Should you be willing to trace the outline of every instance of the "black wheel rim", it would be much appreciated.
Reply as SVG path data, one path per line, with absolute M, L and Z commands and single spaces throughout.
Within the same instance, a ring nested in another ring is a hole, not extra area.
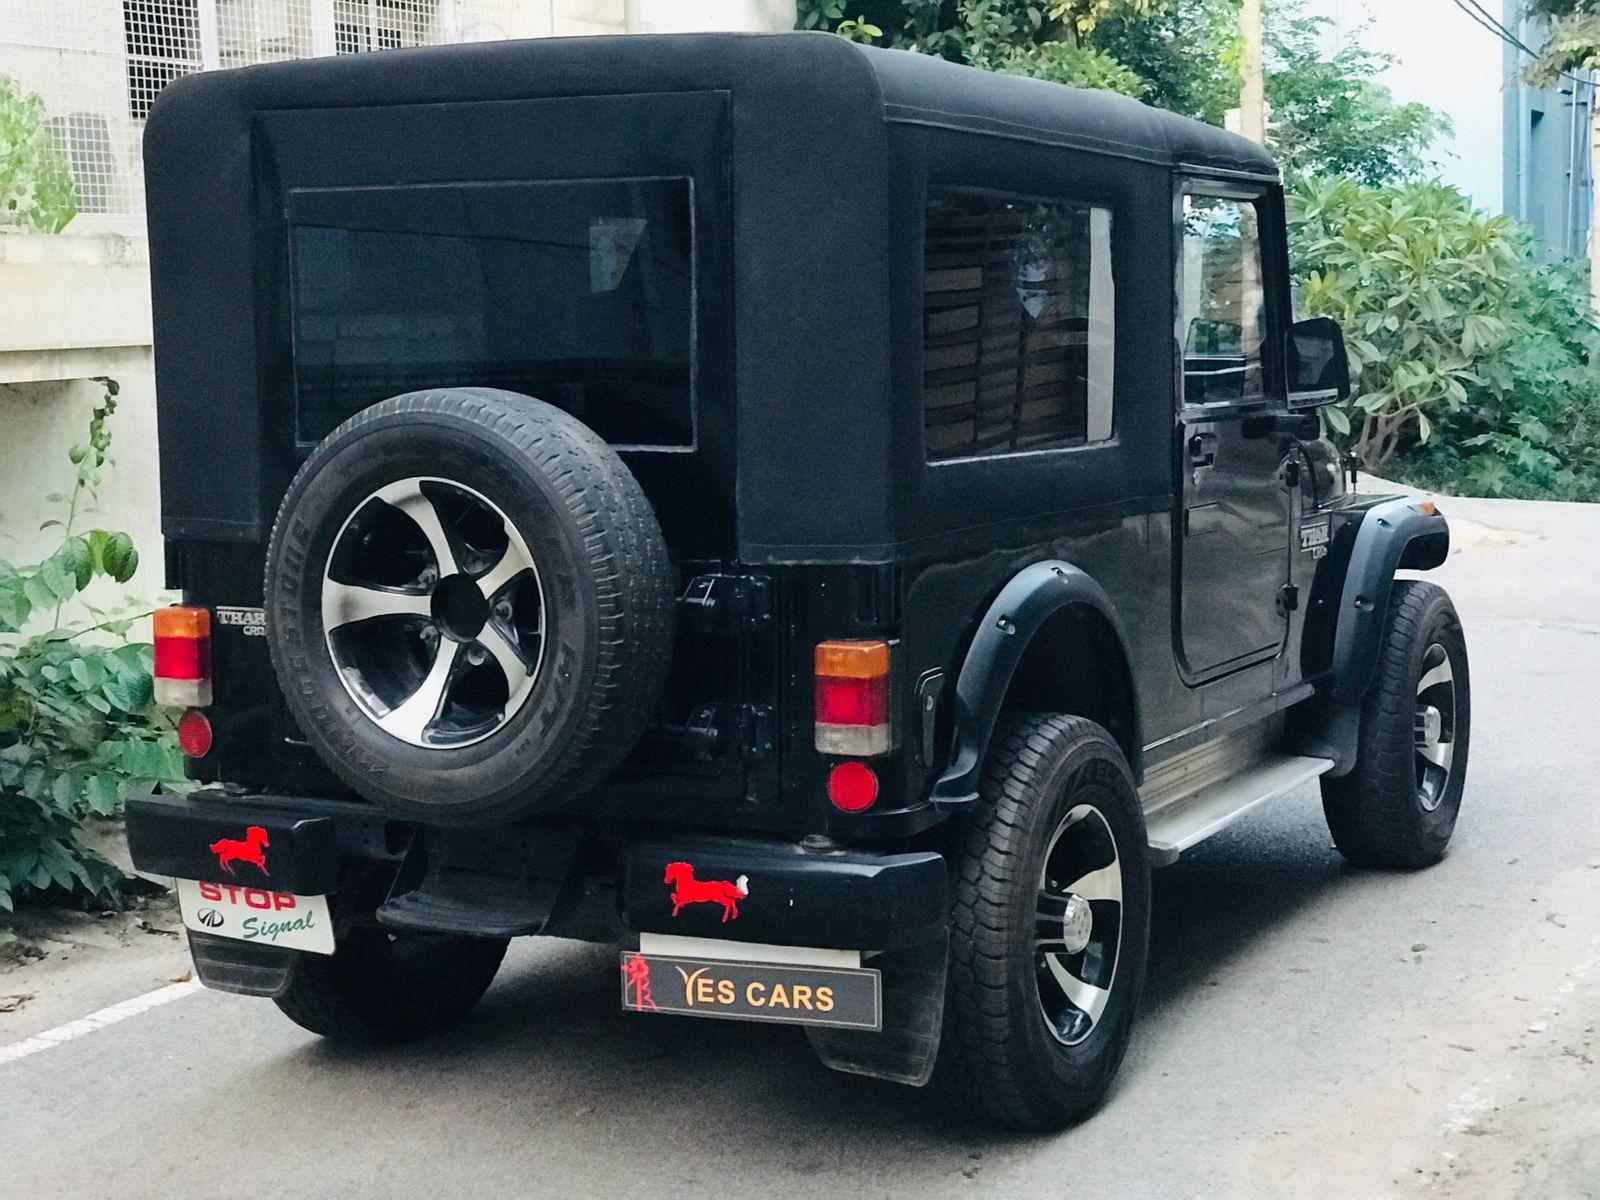
M 1088 803 L 1075 805 L 1066 815 L 1051 838 L 1040 877 L 1035 922 L 1035 972 L 1041 1012 L 1051 1035 L 1064 1045 L 1078 1045 L 1094 1031 L 1105 1013 L 1114 984 L 1123 926 L 1123 888 L 1120 857 L 1112 828 L 1099 808 Z
M 481 741 L 505 727 L 528 702 L 541 673 L 545 635 L 545 600 L 539 573 L 525 538 L 494 503 L 464 484 L 439 478 L 411 477 L 383 486 L 357 505 L 335 539 L 323 577 L 321 611 L 327 647 L 344 689 L 379 729 L 407 745 L 427 749 L 451 749 Z
M 1453 768 L 1456 728 L 1456 696 L 1453 669 L 1447 649 L 1439 643 L 1432 643 L 1425 652 L 1417 689 L 1414 728 L 1416 785 L 1418 800 L 1425 811 L 1434 811 L 1443 802 Z

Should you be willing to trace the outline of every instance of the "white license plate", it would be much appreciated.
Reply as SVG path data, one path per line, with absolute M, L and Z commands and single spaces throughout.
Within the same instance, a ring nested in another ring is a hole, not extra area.
M 335 949 L 333 929 L 326 897 L 297 895 L 257 887 L 179 879 L 175 881 L 183 923 L 191 930 L 236 940 L 331 955 Z

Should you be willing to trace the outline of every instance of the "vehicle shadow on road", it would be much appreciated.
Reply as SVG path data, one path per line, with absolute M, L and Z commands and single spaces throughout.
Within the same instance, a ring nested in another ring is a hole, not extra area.
M 819 1065 L 800 1030 L 786 1027 L 621 1012 L 615 950 L 567 942 L 539 941 L 516 946 L 496 984 L 467 1026 L 405 1051 L 364 1051 L 310 1041 L 264 1072 L 258 1086 L 290 1095 L 310 1077 L 378 1092 L 420 1120 L 435 1119 L 458 1130 L 461 1113 L 492 1110 L 502 1137 L 480 1152 L 540 1159 L 555 1145 L 602 1158 L 623 1172 L 687 1178 L 709 1160 L 741 1160 L 751 1170 L 801 1176 L 816 1172 L 865 1173 L 903 1188 L 1028 1159 L 1040 1139 L 966 1127 L 924 1093 L 831 1072 Z M 1156 876 L 1152 956 L 1141 1034 L 1111 1101 L 1159 1084 L 1158 1058 L 1140 1051 L 1210 987 L 1228 988 L 1231 960 L 1265 943 L 1293 916 L 1354 880 L 1329 847 L 1319 813 L 1294 812 L 1217 839 Z M 643 1146 L 660 1158 L 651 1164 L 636 1163 L 629 1148 Z M 502 1139 L 506 1128 L 525 1129 L 528 1138 L 509 1148 Z M 1092 1122 L 1060 1137 L 1092 1136 Z

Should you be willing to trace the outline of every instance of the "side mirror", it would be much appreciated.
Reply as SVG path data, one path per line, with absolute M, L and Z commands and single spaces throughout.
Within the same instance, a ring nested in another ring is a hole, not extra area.
M 1313 408 L 1349 398 L 1351 391 L 1349 363 L 1341 328 L 1332 318 L 1315 318 L 1298 322 L 1291 328 L 1287 353 L 1289 404 L 1291 408 Z

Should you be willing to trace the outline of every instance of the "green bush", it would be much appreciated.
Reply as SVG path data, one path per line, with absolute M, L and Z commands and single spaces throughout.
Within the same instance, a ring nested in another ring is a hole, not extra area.
M 58 151 L 48 131 L 43 103 L 36 94 L 24 93 L 13 80 L 0 75 L 0 228 L 9 225 L 35 229 L 48 233 L 59 233 L 78 212 L 77 190 L 69 169 Z
M 1436 183 L 1367 189 L 1350 180 L 1299 183 L 1290 191 L 1290 220 L 1302 314 L 1335 316 L 1345 327 L 1355 387 L 1351 402 L 1323 410 L 1331 432 L 1376 471 L 1390 470 L 1432 486 L 1478 494 L 1580 499 L 1600 493 L 1600 341 L 1582 270 L 1575 266 L 1539 267 L 1530 233 L 1514 221 L 1477 212 L 1458 191 Z
M 92 508 L 111 441 L 106 423 L 115 410 L 116 384 L 107 380 L 105 401 L 93 411 L 87 441 L 69 451 L 75 474 L 72 492 L 61 496 L 65 517 L 45 524 L 61 531 L 61 545 L 41 562 L 22 567 L 0 559 L 0 910 L 9 910 L 23 896 L 111 904 L 119 900 L 123 878 L 114 866 L 81 846 L 76 839 L 77 823 L 87 815 L 114 816 L 134 790 L 186 788 L 183 761 L 169 718 L 152 704 L 152 647 L 126 638 L 135 618 L 100 610 L 84 594 L 97 578 L 127 583 L 139 561 L 128 535 L 100 530 L 78 533 L 74 527 Z

